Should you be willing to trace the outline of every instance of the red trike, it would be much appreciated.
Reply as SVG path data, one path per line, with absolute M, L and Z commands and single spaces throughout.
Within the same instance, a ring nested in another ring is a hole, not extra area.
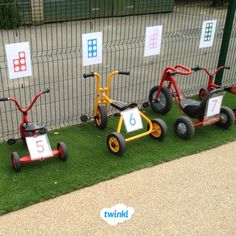
M 215 84 L 214 78 L 217 73 L 221 70 L 225 69 L 229 70 L 230 68 L 231 67 L 219 66 L 216 71 L 212 73 L 211 73 L 205 68 L 201 68 L 201 70 L 205 71 L 208 75 L 208 81 L 207 88 L 201 88 L 199 92 L 199 99 L 202 100 L 207 96 L 209 92 L 215 89 L 221 88 L 225 89 L 223 90 L 232 94 L 236 95 L 236 85 L 229 86 L 223 87 L 220 85 Z M 233 109 L 233 111 L 236 119 L 236 108 Z
M 200 102 L 196 100 L 192 99 L 187 99 L 182 95 L 175 77 L 178 74 L 187 76 L 193 73 L 193 71 L 198 71 L 202 69 L 200 67 L 190 68 L 183 65 L 177 65 L 173 67 L 170 66 L 165 68 L 159 86 L 155 86 L 150 90 L 149 97 L 149 103 L 153 111 L 160 114 L 165 114 L 169 112 L 172 106 L 173 99 L 177 102 L 179 109 L 186 115 L 177 118 L 174 124 L 174 129 L 177 136 L 184 139 L 190 139 L 194 135 L 195 131 L 195 127 L 200 126 L 206 125 L 210 125 L 214 123 L 219 126 L 225 128 L 229 128 L 233 124 L 235 119 L 232 110 L 227 107 L 221 107 L 221 105 L 224 93 L 223 89 L 218 88 L 208 93 L 206 97 Z M 198 120 L 194 124 L 190 118 Z M 167 86 L 163 85 L 167 82 Z
M 11 154 L 12 166 L 15 171 L 20 171 L 21 167 L 21 164 L 28 163 L 35 161 L 37 161 L 59 156 L 60 160 L 66 161 L 68 157 L 68 154 L 66 146 L 62 141 L 57 144 L 57 150 L 52 150 L 48 141 L 47 135 L 47 131 L 45 127 L 41 127 L 31 122 L 28 117 L 28 112 L 33 106 L 39 97 L 45 93 L 49 93 L 49 88 L 43 92 L 38 93 L 35 97 L 31 103 L 26 109 L 22 109 L 18 102 L 15 98 L 0 98 L 0 101 L 7 101 L 14 102 L 19 111 L 23 114 L 22 120 L 19 127 L 20 129 L 20 138 L 16 139 L 10 139 L 6 142 L 9 144 L 14 144 L 17 140 L 22 139 L 23 143 L 27 145 L 30 154 L 22 157 L 21 158 L 17 152 L 12 152 Z

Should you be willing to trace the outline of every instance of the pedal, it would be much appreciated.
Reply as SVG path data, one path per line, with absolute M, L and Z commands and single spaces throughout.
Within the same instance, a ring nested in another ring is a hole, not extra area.
M 80 118 L 81 122 L 87 122 L 88 120 L 88 116 L 84 115 L 81 115 Z
M 7 142 L 8 145 L 12 145 L 16 143 L 17 140 L 13 138 L 12 139 L 8 139 Z
M 150 106 L 150 103 L 148 102 L 144 102 L 142 105 L 143 108 L 146 108 Z

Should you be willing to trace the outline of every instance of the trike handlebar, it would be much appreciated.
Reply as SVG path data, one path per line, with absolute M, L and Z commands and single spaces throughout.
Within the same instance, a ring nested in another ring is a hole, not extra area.
M 46 93 L 48 93 L 51 91 L 48 89 L 44 90 L 46 91 L 40 92 L 36 95 L 31 103 L 26 109 L 22 109 L 18 102 L 15 98 L 1 98 L 0 101 L 10 101 L 15 103 L 19 111 L 23 113 L 27 113 L 32 107 L 37 100 L 40 96 Z
M 84 73 L 83 76 L 85 78 L 90 77 L 94 77 L 94 72 L 89 72 L 91 73 Z
M 120 71 L 119 70 L 118 74 L 123 75 L 130 75 L 130 72 Z
M 195 71 L 199 71 L 203 69 L 198 66 L 194 66 L 196 67 L 192 67 L 191 70 L 197 72 Z
M 47 88 L 46 90 L 42 92 L 42 94 L 49 93 L 51 91 Z
M 214 77 L 220 70 L 224 70 L 225 69 L 229 70 L 231 68 L 228 66 L 222 66 L 218 67 L 213 73 L 211 73 L 207 70 L 209 69 L 203 68 L 200 69 L 203 70 L 211 77 Z
M 0 98 L 0 102 L 8 101 L 8 98 Z

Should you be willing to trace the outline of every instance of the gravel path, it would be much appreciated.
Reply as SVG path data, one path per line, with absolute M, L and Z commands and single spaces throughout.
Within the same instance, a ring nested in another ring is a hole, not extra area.
M 236 164 L 235 149 L 236 141 L 217 148 L 160 165 L 142 170 L 71 193 L 0 217 L 0 235 L 51 235 L 155 235 L 236 235 Z M 133 217 L 128 221 L 112 226 L 108 224 L 100 218 L 100 210 L 105 207 L 110 208 L 118 203 L 122 203 L 135 209 Z

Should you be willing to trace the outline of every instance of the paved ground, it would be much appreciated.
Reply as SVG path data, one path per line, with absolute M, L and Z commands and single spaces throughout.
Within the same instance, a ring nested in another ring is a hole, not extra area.
M 236 166 L 235 149 L 236 141 L 232 143 L 204 152 L 150 168 L 145 169 L 68 194 L 0 217 L 0 235 L 51 235 L 165 235 L 236 235 Z M 118 203 L 122 203 L 135 209 L 132 219 L 116 226 L 111 226 L 101 219 L 99 215 L 101 209 L 105 207 L 111 207 Z

